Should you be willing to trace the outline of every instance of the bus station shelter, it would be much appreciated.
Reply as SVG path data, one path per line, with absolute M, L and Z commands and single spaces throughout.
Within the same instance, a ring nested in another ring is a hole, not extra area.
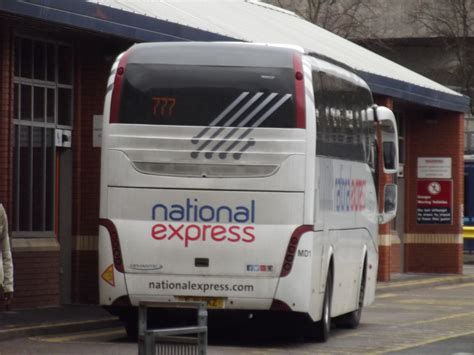
M 373 92 L 376 103 L 390 107 L 398 118 L 401 168 L 395 179 L 399 187 L 399 209 L 396 221 L 380 227 L 379 246 L 379 280 L 389 280 L 392 272 L 462 273 L 463 161 L 464 113 L 470 111 L 469 98 L 308 22 L 292 13 L 255 0 L 204 1 L 42 0 L 0 0 L 0 200 L 8 211 L 13 250 L 16 290 L 14 307 L 21 308 L 55 305 L 62 303 L 98 303 L 97 247 L 99 204 L 101 115 L 109 70 L 116 56 L 134 43 L 156 41 L 236 41 L 295 44 L 351 67 L 367 82 Z M 443 208 L 426 208 L 427 192 L 434 187 L 442 187 L 447 203 Z M 380 191 L 391 178 L 380 174 L 378 184 Z

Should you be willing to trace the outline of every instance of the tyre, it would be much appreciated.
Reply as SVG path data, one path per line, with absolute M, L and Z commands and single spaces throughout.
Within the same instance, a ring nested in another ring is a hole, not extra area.
M 138 317 L 136 313 L 132 313 L 125 316 L 121 317 L 121 319 L 124 325 L 126 331 L 127 337 L 131 340 L 136 341 L 138 338 Z
M 322 342 L 326 342 L 329 338 L 331 327 L 331 308 L 333 277 L 331 268 L 328 273 L 325 290 L 322 309 L 322 315 L 321 320 L 314 324 L 314 338 L 318 341 Z

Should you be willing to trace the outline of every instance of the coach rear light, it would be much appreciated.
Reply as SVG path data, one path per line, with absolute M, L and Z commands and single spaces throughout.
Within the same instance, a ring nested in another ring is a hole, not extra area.
M 122 87 L 124 78 L 125 68 L 127 64 L 129 53 L 130 55 L 130 50 L 123 53 L 119 60 L 118 67 L 115 76 L 114 81 L 111 101 L 110 118 L 109 117 L 110 123 L 119 123 L 119 108 L 121 100 Z
M 288 275 L 291 271 L 296 252 L 297 250 L 297 246 L 302 235 L 307 232 L 312 230 L 314 228 L 310 225 L 301 225 L 295 229 L 290 239 L 284 259 L 284 261 L 281 272 L 280 277 L 284 277 Z
M 305 119 L 306 119 L 305 98 L 305 92 L 302 57 L 301 54 L 296 54 L 295 52 L 293 59 L 293 63 L 295 75 L 295 94 L 296 116 L 296 128 L 306 128 L 306 124 Z
M 124 272 L 123 260 L 120 245 L 119 238 L 117 230 L 113 222 L 108 219 L 99 219 L 99 225 L 105 227 L 109 234 L 111 242 L 112 249 L 112 253 L 115 269 L 120 272 Z

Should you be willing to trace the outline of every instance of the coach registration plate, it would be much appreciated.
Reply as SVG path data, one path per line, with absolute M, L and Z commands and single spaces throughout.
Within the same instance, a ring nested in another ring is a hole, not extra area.
M 188 296 L 184 297 L 178 296 L 175 300 L 182 302 L 206 302 L 209 309 L 221 309 L 225 308 L 225 305 L 224 298 L 208 297 L 198 297 Z

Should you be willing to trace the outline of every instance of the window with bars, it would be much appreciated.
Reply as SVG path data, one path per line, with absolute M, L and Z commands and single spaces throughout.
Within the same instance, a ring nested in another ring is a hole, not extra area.
M 55 129 L 59 127 L 64 128 L 72 128 L 73 106 L 73 56 L 72 47 L 65 44 L 18 36 L 15 38 L 14 57 L 14 93 L 13 98 L 14 108 L 13 113 L 14 131 L 14 173 L 13 177 L 14 205 L 13 224 L 10 228 L 15 232 L 43 232 L 49 234 L 54 233 L 55 183 Z
M 465 122 L 464 144 L 464 154 L 470 155 L 474 154 L 474 118 L 470 115 L 466 115 Z

